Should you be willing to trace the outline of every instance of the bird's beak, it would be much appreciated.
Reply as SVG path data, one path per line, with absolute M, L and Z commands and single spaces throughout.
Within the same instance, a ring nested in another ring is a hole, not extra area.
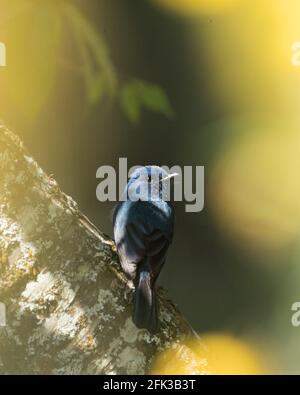
M 171 178 L 173 178 L 177 176 L 179 176 L 179 174 L 177 173 L 172 173 L 168 175 L 161 180 L 164 181 L 165 181 Z

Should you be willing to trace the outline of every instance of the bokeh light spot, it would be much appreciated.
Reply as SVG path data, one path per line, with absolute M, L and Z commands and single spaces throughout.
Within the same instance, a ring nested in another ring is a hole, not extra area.
M 247 126 L 241 124 L 240 133 L 228 147 L 224 147 L 210 179 L 211 184 L 209 200 L 217 223 L 225 237 L 229 234 L 239 243 L 243 243 L 249 247 L 277 248 L 281 248 L 300 236 L 300 180 L 299 176 L 300 162 L 300 135 L 296 132 L 290 132 L 291 128 L 286 126 L 283 130 L 267 129 L 260 127 L 247 130 Z
M 153 374 L 161 374 L 165 375 L 170 374 L 263 374 L 265 371 L 263 360 L 260 354 L 254 347 L 247 343 L 230 335 L 224 334 L 207 334 L 200 339 L 196 337 L 191 338 L 178 344 L 159 354 L 155 360 L 151 372 Z

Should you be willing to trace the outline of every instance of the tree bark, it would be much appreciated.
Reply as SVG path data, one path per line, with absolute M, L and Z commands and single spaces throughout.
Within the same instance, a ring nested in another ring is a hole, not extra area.
M 143 374 L 148 372 L 153 358 L 159 351 L 179 342 L 181 338 L 190 335 L 192 330 L 172 302 L 166 298 L 162 289 L 158 290 L 160 310 L 160 332 L 154 336 L 145 330 L 138 330 L 132 322 L 132 287 L 120 268 L 113 241 L 99 231 L 79 210 L 73 199 L 61 192 L 56 181 L 42 170 L 27 152 L 19 138 L 3 126 L 0 126 L 0 301 L 6 306 L 6 326 L 0 327 L 0 374 Z

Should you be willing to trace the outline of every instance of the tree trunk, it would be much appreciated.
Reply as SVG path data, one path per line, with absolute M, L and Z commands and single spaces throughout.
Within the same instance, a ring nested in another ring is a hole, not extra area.
M 132 322 L 132 287 L 120 268 L 113 241 L 98 231 L 78 209 L 77 204 L 60 190 L 55 180 L 44 173 L 24 148 L 18 137 L 4 127 L 0 127 L 0 301 L 6 309 L 6 325 L 0 328 L 0 374 L 143 374 L 148 372 L 154 356 L 160 351 L 190 334 L 192 330 L 172 302 L 165 297 L 162 289 L 158 290 L 160 309 L 160 332 L 153 336 L 147 330 L 138 330 Z M 2 326 L 5 321 L 2 313 Z

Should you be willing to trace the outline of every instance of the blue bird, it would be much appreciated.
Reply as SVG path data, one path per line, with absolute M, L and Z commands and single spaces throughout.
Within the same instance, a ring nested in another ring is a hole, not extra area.
M 156 166 L 145 166 L 137 169 L 133 172 L 125 189 L 122 200 L 115 209 L 113 221 L 115 242 L 121 265 L 125 273 L 133 282 L 135 286 L 133 320 L 137 327 L 147 329 L 154 334 L 158 329 L 158 312 L 155 288 L 155 284 L 159 274 L 165 262 L 168 248 L 172 241 L 174 225 L 174 210 L 172 205 L 167 199 L 170 179 L 178 174 L 168 174 L 163 168 Z

